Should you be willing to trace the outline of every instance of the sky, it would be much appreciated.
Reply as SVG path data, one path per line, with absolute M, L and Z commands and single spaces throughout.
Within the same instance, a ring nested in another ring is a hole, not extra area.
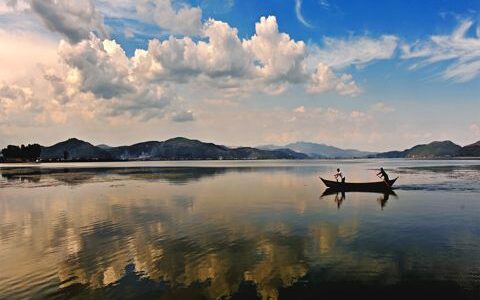
M 480 1 L 412 0 L 371 1 L 337 0 L 90 0 L 81 1 L 39 0 L 0 0 L 0 146 L 36 142 L 47 146 L 74 136 L 94 144 L 123 145 L 182 136 L 230 146 L 284 145 L 295 141 L 306 141 L 371 151 L 402 149 L 436 140 L 450 140 L 461 145 L 472 144 L 480 139 Z

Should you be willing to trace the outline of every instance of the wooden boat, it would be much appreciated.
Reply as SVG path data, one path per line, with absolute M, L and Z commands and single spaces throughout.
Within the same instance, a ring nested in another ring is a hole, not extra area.
M 395 182 L 398 178 L 393 179 L 388 181 L 388 184 L 386 181 L 372 182 L 362 183 L 342 182 L 332 181 L 324 179 L 320 177 L 320 178 L 325 185 L 333 190 L 342 191 L 351 191 L 380 192 L 387 191 L 391 190 Z

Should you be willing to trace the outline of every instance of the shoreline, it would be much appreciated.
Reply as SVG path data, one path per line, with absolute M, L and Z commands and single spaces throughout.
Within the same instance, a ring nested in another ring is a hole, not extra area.
M 321 160 L 330 161 L 353 160 L 401 160 L 422 161 L 449 160 L 453 161 L 474 160 L 480 160 L 480 157 L 441 157 L 409 158 L 408 157 L 404 158 L 400 157 L 396 158 L 368 157 L 345 157 L 341 158 L 297 158 L 287 159 L 283 158 L 249 159 L 181 159 L 159 159 L 137 160 L 84 160 L 50 161 L 0 161 L 0 165 L 17 164 L 48 164 L 91 163 L 138 162 L 191 162 L 214 161 L 316 161 Z

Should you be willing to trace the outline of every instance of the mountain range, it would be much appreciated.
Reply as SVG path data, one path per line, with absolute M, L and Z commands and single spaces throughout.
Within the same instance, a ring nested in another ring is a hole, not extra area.
M 480 157 L 480 141 L 463 147 L 450 141 L 435 141 L 427 144 L 420 144 L 404 150 L 398 151 L 379 152 L 379 153 L 363 151 L 352 149 L 343 149 L 332 146 L 307 142 L 299 142 L 288 144 L 284 146 L 268 145 L 258 147 L 258 148 L 270 150 L 277 149 L 290 149 L 297 152 L 307 154 L 310 158 L 331 159 L 364 158 L 400 158 L 423 159 L 448 158 L 473 157 Z
M 302 153 L 298 153 L 289 149 L 269 150 L 265 150 L 248 147 L 231 148 L 224 146 L 181 137 L 177 137 L 164 141 L 149 141 L 127 146 L 112 147 L 103 144 L 96 146 L 84 141 L 74 138 L 69 139 L 51 146 L 41 148 L 40 160 L 44 161 L 71 160 L 203 160 L 230 159 L 234 160 L 239 159 L 245 160 L 252 159 L 305 159 L 309 157 Z
M 328 145 L 305 142 L 299 142 L 288 144 L 284 146 L 268 145 L 256 147 L 229 147 L 181 137 L 177 137 L 163 141 L 149 141 L 126 146 L 112 147 L 104 144 L 96 145 L 74 138 L 49 146 L 36 145 L 41 148 L 39 161 L 61 161 L 65 160 L 84 161 L 115 161 L 138 160 L 217 160 L 221 159 L 234 160 L 277 159 L 337 159 L 360 158 L 401 158 L 424 159 L 472 157 L 480 157 L 480 141 L 463 147 L 450 141 L 435 141 L 428 144 L 421 144 L 405 150 L 376 153 L 351 149 L 343 149 Z M 20 157 L 8 157 L 4 155 L 13 151 L 2 151 L 4 161 L 18 161 L 25 160 Z M 17 147 L 20 152 L 27 148 L 12 146 L 8 147 Z
M 374 154 L 368 157 L 383 158 L 405 158 L 422 159 L 443 158 L 466 157 L 480 157 L 480 141 L 474 144 L 462 147 L 450 141 L 435 141 L 428 144 L 421 144 L 402 151 L 392 151 Z

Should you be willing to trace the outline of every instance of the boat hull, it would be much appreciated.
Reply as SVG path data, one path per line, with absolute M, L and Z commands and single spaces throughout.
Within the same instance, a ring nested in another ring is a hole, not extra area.
M 391 190 L 395 182 L 399 178 L 391 179 L 388 183 L 384 181 L 374 182 L 362 183 L 340 182 L 327 180 L 320 177 L 323 183 L 329 188 L 333 190 L 340 191 L 359 191 L 370 192 L 368 191 L 377 192 L 382 192 Z

